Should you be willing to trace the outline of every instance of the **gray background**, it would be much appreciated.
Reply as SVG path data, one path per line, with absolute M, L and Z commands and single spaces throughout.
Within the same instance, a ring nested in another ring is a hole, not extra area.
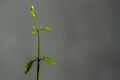
M 33 54 L 37 52 L 36 47 L 37 49 L 37 42 L 36 35 L 34 38 L 29 35 L 32 30 L 31 26 L 34 26 L 33 20 L 29 12 L 30 7 L 33 3 L 36 8 L 36 13 L 40 24 L 45 24 L 51 26 L 52 30 L 51 32 L 44 32 L 46 31 L 41 32 L 41 55 L 47 55 L 53 57 L 57 62 L 56 66 L 47 63 L 41 62 L 41 80 L 120 80 L 120 23 L 120 9 L 119 0 L 0 0 L 0 80 L 36 80 L 36 64 L 34 64 L 29 74 L 25 75 L 23 70 L 26 63 L 31 59 L 33 59 Z

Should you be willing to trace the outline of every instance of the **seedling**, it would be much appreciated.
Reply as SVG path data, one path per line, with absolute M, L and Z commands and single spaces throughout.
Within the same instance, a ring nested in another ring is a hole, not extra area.
M 38 47 L 37 51 L 38 50 L 37 52 L 39 53 L 34 55 L 35 59 L 28 61 L 28 62 L 24 69 L 24 73 L 27 74 L 30 70 L 32 66 L 32 65 L 36 60 L 37 62 L 37 80 L 40 80 L 40 62 L 44 60 L 45 61 L 55 65 L 56 63 L 56 62 L 53 58 L 46 56 L 42 56 L 44 57 L 40 56 L 40 43 L 41 45 L 40 40 L 40 32 L 43 31 L 51 31 L 51 28 L 49 27 L 44 27 L 42 24 L 39 26 L 36 16 L 35 12 L 35 8 L 33 4 L 30 9 L 30 13 L 34 20 L 35 26 L 32 26 L 32 27 L 34 31 L 32 33 L 31 31 L 31 36 L 34 36 L 37 32 L 37 37 Z

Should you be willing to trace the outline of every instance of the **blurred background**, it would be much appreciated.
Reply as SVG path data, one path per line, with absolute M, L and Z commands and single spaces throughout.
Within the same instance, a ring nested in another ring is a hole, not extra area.
M 43 24 L 51 26 L 52 30 L 50 33 L 45 31 L 41 32 L 41 56 L 46 55 L 52 57 L 57 61 L 57 65 L 52 65 L 46 62 L 41 62 L 40 72 L 40 80 L 120 80 L 120 23 L 120 9 L 119 0 L 0 0 L 0 80 L 36 80 L 36 64 L 34 63 L 32 68 L 30 72 L 26 75 L 24 73 L 24 68 L 26 64 L 29 60 L 34 59 L 33 54 L 37 52 L 37 36 L 31 37 L 30 33 L 34 24 L 33 19 L 29 13 L 30 11 L 30 7 L 32 4 L 35 5 L 36 13 L 39 23 L 39 24 Z

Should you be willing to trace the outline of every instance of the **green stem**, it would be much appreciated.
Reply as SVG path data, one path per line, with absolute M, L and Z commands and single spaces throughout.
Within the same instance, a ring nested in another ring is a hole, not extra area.
M 38 60 L 37 63 L 37 80 L 41 79 L 40 78 L 39 74 L 40 76 L 40 66 L 39 68 L 40 64 L 40 60 Z
M 39 30 L 40 29 L 38 23 L 36 16 L 32 17 L 34 18 L 34 20 L 37 30 Z
M 41 79 L 39 78 L 40 76 L 40 30 L 37 30 L 38 34 L 38 54 L 37 67 L 37 80 Z
M 38 23 L 35 15 L 34 18 L 34 19 L 37 30 L 38 36 L 38 53 L 37 66 L 37 80 L 40 80 L 40 29 L 38 25 Z
M 41 29 L 37 30 L 38 36 L 38 58 L 40 61 L 40 30 Z
M 38 55 L 37 68 L 37 80 L 39 80 L 40 74 L 40 29 L 37 29 L 38 37 Z M 37 25 L 37 27 L 38 27 L 38 26 Z

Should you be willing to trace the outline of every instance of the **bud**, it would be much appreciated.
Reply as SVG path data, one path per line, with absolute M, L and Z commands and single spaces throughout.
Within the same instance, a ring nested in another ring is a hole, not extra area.
M 34 5 L 32 5 L 30 10 L 30 14 L 34 17 L 35 17 L 34 9 L 35 11 Z

